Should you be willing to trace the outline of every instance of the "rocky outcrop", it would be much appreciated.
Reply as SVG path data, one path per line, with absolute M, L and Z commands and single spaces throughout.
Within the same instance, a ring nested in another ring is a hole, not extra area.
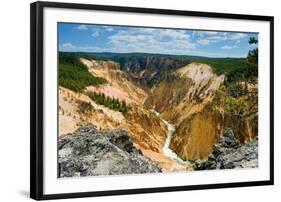
M 243 144 L 251 142 L 256 138 L 257 132 L 254 126 L 255 121 L 248 117 L 244 118 L 240 115 L 230 115 L 222 111 L 216 110 L 209 106 L 206 106 L 203 111 L 194 114 L 187 118 L 178 125 L 172 139 L 170 147 L 173 150 L 184 160 L 193 160 L 205 158 L 211 153 L 213 149 L 213 145 L 219 141 L 222 134 L 230 128 L 235 139 L 239 144 Z
M 220 169 L 246 168 L 254 168 L 258 167 L 258 141 L 257 137 L 249 143 L 244 144 L 240 144 L 238 140 L 236 139 L 232 130 L 228 129 L 224 133 L 217 144 L 214 144 L 212 153 L 206 158 L 201 160 L 196 160 L 194 164 L 194 169 L 197 170 Z
M 231 114 L 225 113 L 224 118 L 224 127 L 226 128 L 230 128 L 232 129 L 236 139 L 238 139 L 240 143 L 246 143 L 250 142 L 257 136 L 258 132 L 257 126 L 258 120 L 258 115 L 256 114 L 251 115 L 253 116 L 244 117 L 241 115 L 235 114 Z
M 72 134 L 67 134 L 61 137 L 60 138 L 58 144 L 59 152 L 58 156 L 59 172 L 59 177 L 86 176 L 109 175 L 129 174 L 148 173 L 154 173 L 161 172 L 160 167 L 143 156 L 140 151 L 135 148 L 132 141 L 127 132 L 121 129 L 99 131 L 93 124 L 88 124 L 79 128 Z

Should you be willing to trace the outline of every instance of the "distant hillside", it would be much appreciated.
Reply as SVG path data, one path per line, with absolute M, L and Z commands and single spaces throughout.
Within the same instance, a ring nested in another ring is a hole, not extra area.
M 190 59 L 194 62 L 202 63 L 210 65 L 213 69 L 215 73 L 219 75 L 222 74 L 226 74 L 226 75 L 235 70 L 241 69 L 245 67 L 246 65 L 246 59 L 244 58 L 206 58 L 200 57 L 202 58 L 195 58 L 197 57 Z
M 199 56 L 179 55 L 173 55 L 142 53 L 114 53 L 110 52 L 96 53 L 86 53 L 81 52 L 77 53 L 71 53 L 76 54 L 82 55 L 87 57 L 91 57 L 97 60 L 112 60 L 119 63 L 122 69 L 128 67 L 132 68 L 134 71 L 138 66 L 141 67 L 145 66 L 145 62 L 144 62 L 146 58 L 164 58 L 167 60 L 173 60 L 178 62 L 176 63 L 188 64 L 192 62 L 204 63 L 210 65 L 213 69 L 215 73 L 219 74 L 227 74 L 232 71 L 237 69 L 244 68 L 246 64 L 246 58 L 212 58 Z
M 106 82 L 107 81 L 103 78 L 97 77 L 89 73 L 86 66 L 80 62 L 80 55 L 78 54 L 66 53 L 60 53 L 59 56 L 59 85 L 67 88 L 72 90 L 76 92 L 80 92 L 86 87 L 91 85 L 93 86 L 97 86 Z

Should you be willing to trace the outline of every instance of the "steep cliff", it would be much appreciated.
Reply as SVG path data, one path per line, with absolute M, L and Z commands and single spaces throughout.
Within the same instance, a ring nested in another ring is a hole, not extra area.
M 242 143 L 250 142 L 257 136 L 257 128 L 256 124 L 257 116 L 254 109 L 257 105 L 252 101 L 256 98 L 250 98 L 255 87 L 252 88 L 252 91 L 248 89 L 247 94 L 236 98 L 228 95 L 228 93 L 220 94 L 225 77 L 224 75 L 219 76 L 214 73 L 211 67 L 205 64 L 195 63 L 191 63 L 184 67 L 180 68 L 174 73 L 175 79 L 169 81 L 165 80 L 156 85 L 151 89 L 151 93 L 145 103 L 147 105 L 155 109 L 160 112 L 163 118 L 175 124 L 175 131 L 172 137 L 170 147 L 182 160 L 194 160 L 207 157 L 212 151 L 213 145 L 218 142 L 220 136 L 226 128 L 230 128 L 234 131 L 235 137 Z
M 177 125 L 186 118 L 195 113 L 202 111 L 207 104 L 212 100 L 216 91 L 224 80 L 224 75 L 218 76 L 214 73 L 213 74 L 212 68 L 208 65 L 197 63 L 192 63 L 178 69 L 174 74 L 174 79 L 170 80 L 164 80 L 157 85 L 154 86 L 151 91 L 151 94 L 146 101 L 145 104 L 149 106 L 154 108 L 161 113 L 164 118 L 171 121 Z
M 213 108 L 211 101 L 203 110 L 192 115 L 182 121 L 177 127 L 172 139 L 170 147 L 173 150 L 184 160 L 192 160 L 201 159 L 207 157 L 212 151 L 214 143 L 217 143 L 224 130 L 231 129 L 233 132 L 235 137 L 241 144 L 250 142 L 254 140 L 257 135 L 256 124 L 256 115 L 249 117 L 244 117 L 238 114 L 230 114 L 224 111 L 223 108 Z
M 212 150 L 213 145 L 217 142 L 224 128 L 223 123 L 223 114 L 213 111 L 203 110 L 203 111 L 196 113 L 185 119 L 178 125 L 172 138 L 170 148 L 180 156 L 184 160 L 191 160 L 200 159 L 205 157 L 209 155 Z
M 127 55 L 117 55 L 111 58 L 113 60 L 120 64 L 122 70 L 129 72 L 145 87 L 147 86 L 151 87 L 156 84 L 157 84 L 164 79 L 170 78 L 170 73 L 177 70 L 177 69 L 186 65 L 190 63 L 190 60 L 186 58 L 180 58 L 171 57 L 167 55 L 147 54 L 129 54 Z
M 119 98 L 129 103 L 133 102 L 138 104 L 142 104 L 147 97 L 147 93 L 139 86 L 133 81 L 133 77 L 120 69 L 120 65 L 118 63 L 111 61 L 100 61 L 92 60 L 81 58 L 81 62 L 87 66 L 88 70 L 92 75 L 97 76 L 107 79 L 107 83 L 99 87 L 93 87 L 89 86 L 87 90 L 92 90 L 100 93 L 104 93 L 109 96 Z

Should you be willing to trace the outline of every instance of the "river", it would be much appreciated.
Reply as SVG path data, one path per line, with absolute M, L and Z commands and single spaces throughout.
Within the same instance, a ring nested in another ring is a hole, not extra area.
M 175 126 L 162 118 L 160 113 L 153 109 L 149 110 L 152 112 L 162 120 L 167 126 L 168 132 L 167 131 L 167 136 L 163 147 L 162 150 L 164 154 L 165 155 L 170 158 L 176 161 L 181 164 L 185 165 L 189 165 L 191 163 L 188 160 L 186 161 L 183 160 L 169 147 L 171 142 L 172 137 L 175 131 Z

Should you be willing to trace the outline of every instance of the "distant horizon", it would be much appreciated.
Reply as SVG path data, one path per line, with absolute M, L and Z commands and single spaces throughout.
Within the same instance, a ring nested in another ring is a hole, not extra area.
M 64 23 L 58 23 L 58 37 L 59 35 L 58 47 L 60 52 L 74 52 L 97 53 L 106 53 L 104 52 L 125 54 L 134 53 L 173 55 L 192 56 L 214 58 L 246 58 L 249 50 L 250 50 L 258 46 L 257 45 L 248 43 L 249 38 L 252 37 L 258 38 L 258 34 L 256 33 L 235 32 L 219 31 L 208 31 L 187 29 L 165 28 L 152 28 L 111 25 L 99 25 Z
M 125 54 L 139 54 L 156 55 L 160 55 L 173 56 L 177 56 L 194 57 L 208 58 L 221 59 L 226 58 L 237 59 L 246 59 L 246 57 L 214 57 L 208 56 L 194 55 L 190 55 L 174 54 L 157 53 L 135 52 L 107 52 L 109 51 L 103 52 L 93 52 L 77 51 L 60 51 L 59 49 L 59 52 L 66 53 L 77 53 L 94 54 Z

